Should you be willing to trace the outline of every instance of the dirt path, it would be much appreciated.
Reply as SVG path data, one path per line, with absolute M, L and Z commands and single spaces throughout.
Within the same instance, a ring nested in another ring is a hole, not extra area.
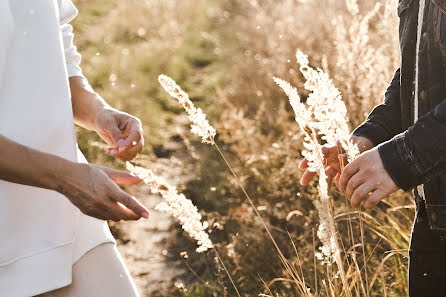
M 127 189 L 128 191 L 150 209 L 150 219 L 133 222 L 120 222 L 111 226 L 118 240 L 118 247 L 131 273 L 142 296 L 153 296 L 159 294 L 174 286 L 175 281 L 185 272 L 178 263 L 167 260 L 169 256 L 165 244 L 165 240 L 169 234 L 173 219 L 167 215 L 153 209 L 162 199 L 159 195 L 151 195 L 146 185 L 141 184 Z M 169 141 L 161 147 L 153 148 L 159 158 L 141 160 L 146 168 L 150 168 L 157 174 L 163 177 L 174 185 L 179 186 L 194 178 L 194 159 L 186 146 L 182 136 L 187 132 L 187 117 L 176 117 L 174 124 L 170 125 L 166 132 L 169 137 Z

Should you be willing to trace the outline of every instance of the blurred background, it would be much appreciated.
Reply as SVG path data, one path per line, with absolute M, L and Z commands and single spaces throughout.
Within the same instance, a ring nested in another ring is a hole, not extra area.
M 286 97 L 274 83 L 271 77 L 278 76 L 292 82 L 298 89 L 303 100 L 307 94 L 294 57 L 297 48 L 309 55 L 310 64 L 327 72 L 341 92 L 348 109 L 352 129 L 361 123 L 374 106 L 382 101 L 384 92 L 399 64 L 397 0 L 208 0 L 74 0 L 80 15 L 74 20 L 75 42 L 83 56 L 82 67 L 93 88 L 113 106 L 140 118 L 144 127 L 146 144 L 142 153 L 135 161 L 167 179 L 193 201 L 210 225 L 210 235 L 217 247 L 242 296 L 298 296 L 298 290 L 283 266 L 271 242 L 216 151 L 190 134 L 187 117 L 179 105 L 162 90 L 157 81 L 158 74 L 166 74 L 175 79 L 190 96 L 195 105 L 202 108 L 218 132 L 217 139 L 257 205 L 257 209 L 267 222 L 285 256 L 300 269 L 311 292 L 318 296 L 338 296 L 341 285 L 335 278 L 332 287 L 327 288 L 324 278 L 329 268 L 314 258 L 320 244 L 314 233 L 318 225 L 318 217 L 313 202 L 317 194 L 316 186 L 301 187 L 298 183 L 302 174 L 298 170 L 303 140 Z M 213 253 L 195 254 L 195 242 L 187 237 L 174 220 L 152 209 L 150 221 L 109 223 L 142 296 L 236 296 L 233 287 Z M 413 214 L 413 202 L 407 194 L 400 192 L 387 199 L 375 210 L 363 213 L 364 243 L 367 259 L 361 266 L 372 296 L 406 296 L 407 251 Z M 123 165 L 104 153 L 103 144 L 95 133 L 77 129 L 79 146 L 90 162 L 104 164 L 123 169 Z M 335 216 L 340 235 L 347 241 L 346 204 L 343 197 L 333 188 Z M 149 207 L 153 207 L 161 200 L 142 185 L 126 189 Z M 353 229 L 359 239 L 359 224 L 356 218 Z

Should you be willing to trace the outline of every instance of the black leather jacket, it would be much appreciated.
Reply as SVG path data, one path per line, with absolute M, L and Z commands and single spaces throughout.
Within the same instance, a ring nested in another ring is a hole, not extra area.
M 424 183 L 425 201 L 416 195 L 416 201 L 426 207 L 431 229 L 446 230 L 446 97 L 446 0 L 426 0 L 422 30 L 419 61 L 419 120 L 413 125 L 414 113 L 414 99 L 415 61 L 419 0 L 399 0 L 398 7 L 398 14 L 400 18 L 399 34 L 402 59 L 401 64 L 386 92 L 384 102 L 374 109 L 363 124 L 354 131 L 354 135 L 362 136 L 371 140 L 378 148 L 385 167 L 397 185 L 402 189 L 406 191 Z

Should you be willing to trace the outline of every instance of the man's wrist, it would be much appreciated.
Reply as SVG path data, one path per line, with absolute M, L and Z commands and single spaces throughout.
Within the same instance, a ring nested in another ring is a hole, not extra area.
M 373 148 L 374 146 L 372 142 L 368 139 L 364 137 L 360 136 L 352 135 L 351 138 L 354 144 L 355 143 L 358 147 L 359 151 L 362 153 Z

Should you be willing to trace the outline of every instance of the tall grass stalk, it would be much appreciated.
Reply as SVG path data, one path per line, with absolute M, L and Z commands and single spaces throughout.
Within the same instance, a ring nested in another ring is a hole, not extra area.
M 173 79 L 165 75 L 159 75 L 159 81 L 162 87 L 173 97 L 177 99 L 189 115 L 189 119 L 193 122 L 191 132 L 203 138 L 201 142 L 210 144 L 214 146 L 235 179 L 237 184 L 240 188 L 251 206 L 254 212 L 261 222 L 263 227 L 274 245 L 279 255 L 279 258 L 287 271 L 293 279 L 302 295 L 300 296 L 311 296 L 306 287 L 304 282 L 299 274 L 294 269 L 282 252 L 265 221 L 258 211 L 256 206 L 250 196 L 247 192 L 241 181 L 221 149 L 215 141 L 216 130 L 211 126 L 209 124 L 201 110 L 193 105 L 188 96 L 175 82 Z
M 320 222 L 318 236 L 324 244 L 322 251 L 326 259 L 333 258 L 337 265 L 346 295 L 351 297 L 351 293 L 344 269 L 344 262 L 341 256 L 338 242 L 339 238 L 335 223 L 328 190 L 325 158 L 322 152 L 322 147 L 319 142 L 318 135 L 330 146 L 337 146 L 339 154 L 346 152 L 348 161 L 354 160 L 359 154 L 359 149 L 350 140 L 346 107 L 339 92 L 328 75 L 321 70 L 310 67 L 308 57 L 299 50 L 296 55 L 297 62 L 301 65 L 299 69 L 305 78 L 305 88 L 310 91 L 306 106 L 301 101 L 296 89 L 287 82 L 275 77 L 274 80 L 284 91 L 289 98 L 290 103 L 294 110 L 297 122 L 305 134 L 304 145 L 307 150 L 302 152 L 309 162 L 309 170 L 319 173 L 319 200 L 314 202 L 319 214 Z M 366 284 L 364 285 L 356 256 L 353 230 L 349 213 L 349 222 L 348 231 L 353 250 L 352 259 L 364 295 L 368 296 L 368 289 L 367 268 L 365 267 Z M 360 231 L 364 265 L 366 265 L 365 248 L 362 222 L 360 218 Z M 344 166 L 342 158 L 341 163 L 341 171 Z
M 133 165 L 126 161 L 126 169 L 143 180 L 145 184 L 149 185 L 152 193 L 160 193 L 166 202 L 162 202 L 155 207 L 156 209 L 171 215 L 179 220 L 184 230 L 193 238 L 197 241 L 198 247 L 196 250 L 198 254 L 212 248 L 216 255 L 235 290 L 238 296 L 241 297 L 237 287 L 234 282 L 226 266 L 205 230 L 208 226 L 207 222 L 201 223 L 201 216 L 198 212 L 197 208 L 193 205 L 191 201 L 182 194 L 178 194 L 176 188 L 170 185 L 161 178 L 155 175 L 151 170 Z

